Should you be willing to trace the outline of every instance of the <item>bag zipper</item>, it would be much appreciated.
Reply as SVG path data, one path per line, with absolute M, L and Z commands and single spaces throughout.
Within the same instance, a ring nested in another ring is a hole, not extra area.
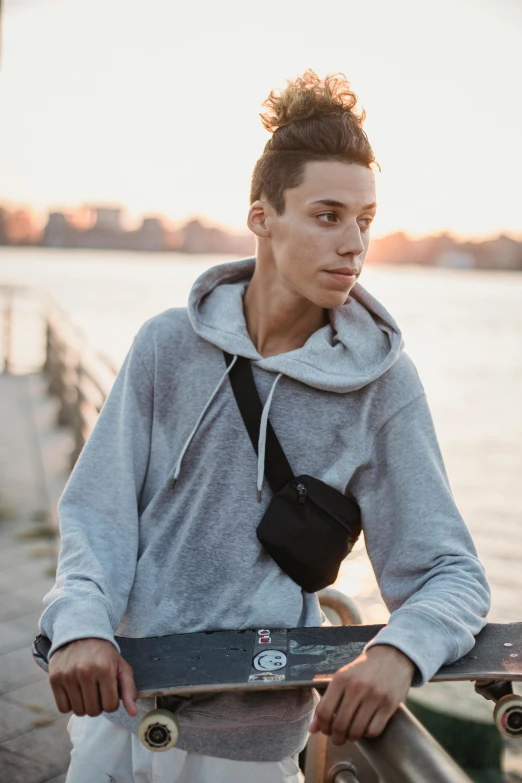
M 298 493 L 298 503 L 303 505 L 307 502 L 314 506 L 321 515 L 329 521 L 334 521 L 339 525 L 347 532 L 351 532 L 349 527 L 338 519 L 338 518 L 325 509 L 311 497 L 305 484 L 297 480 L 294 485 Z
M 296 488 L 298 492 L 298 503 L 300 504 L 304 504 L 306 500 L 307 493 L 307 489 L 305 485 L 303 483 L 299 482 L 293 486 L 297 487 Z

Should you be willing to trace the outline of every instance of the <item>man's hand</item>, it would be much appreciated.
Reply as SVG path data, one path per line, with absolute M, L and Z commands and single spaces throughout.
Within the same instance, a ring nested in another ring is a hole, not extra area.
M 415 669 L 414 663 L 398 649 L 390 645 L 375 645 L 351 663 L 343 667 L 336 672 L 325 693 L 316 709 L 314 718 L 309 728 L 310 733 L 321 732 L 332 737 L 332 742 L 336 745 L 341 745 L 348 740 L 353 742 L 363 737 L 375 737 L 381 734 L 390 718 L 404 699 L 411 685 Z
M 113 712 L 118 709 L 120 697 L 129 715 L 133 717 L 137 715 L 136 699 L 137 691 L 134 681 L 132 667 L 125 662 L 111 642 L 97 638 L 88 638 L 71 642 L 57 649 L 51 657 L 49 664 L 50 683 L 58 709 L 63 713 L 72 711 L 75 715 L 96 717 L 103 712 Z

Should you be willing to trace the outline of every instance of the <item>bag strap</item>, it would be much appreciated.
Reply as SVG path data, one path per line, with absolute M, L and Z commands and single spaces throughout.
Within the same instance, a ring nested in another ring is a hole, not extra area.
M 244 357 L 238 356 L 237 360 L 229 373 L 229 377 L 236 401 L 256 454 L 258 454 L 258 444 L 263 407 L 256 387 L 250 361 Z M 265 459 L 265 475 L 274 495 L 287 483 L 294 478 L 293 472 L 269 420 L 267 424 Z M 227 367 L 232 362 L 233 356 L 225 351 L 223 351 Z

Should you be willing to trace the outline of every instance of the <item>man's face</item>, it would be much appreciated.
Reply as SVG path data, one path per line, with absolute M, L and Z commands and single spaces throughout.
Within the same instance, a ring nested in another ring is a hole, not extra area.
M 285 209 L 283 215 L 277 215 L 274 209 L 265 202 L 266 225 L 269 230 L 268 240 L 271 254 L 283 285 L 306 299 L 323 308 L 333 308 L 344 304 L 362 268 L 369 245 L 369 227 L 375 214 L 376 204 L 374 173 L 366 166 L 335 161 L 322 161 L 306 163 L 303 182 L 298 187 L 285 190 Z M 356 273 L 354 277 L 335 278 L 330 271 L 344 268 Z

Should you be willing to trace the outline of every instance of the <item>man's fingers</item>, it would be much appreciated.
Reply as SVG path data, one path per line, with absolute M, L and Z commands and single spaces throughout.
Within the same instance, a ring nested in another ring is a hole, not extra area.
M 115 712 L 119 707 L 119 701 L 117 668 L 113 667 L 110 672 L 105 673 L 100 679 L 99 684 L 101 705 L 104 712 Z
M 65 688 L 73 713 L 79 716 L 84 716 L 86 712 L 81 689 L 77 680 L 70 677 L 65 684 Z
M 126 710 L 131 717 L 135 717 L 137 714 L 136 698 L 137 700 L 137 689 L 134 682 L 133 671 L 131 667 L 121 658 L 118 669 L 118 682 L 120 690 L 121 699 Z
M 358 720 L 359 711 L 369 708 L 364 706 L 364 702 L 358 702 L 349 695 L 346 695 L 340 704 L 332 721 L 331 728 L 331 735 L 333 744 L 338 745 L 344 744 L 348 738 L 349 733 L 354 720 Z M 373 708 L 370 715 L 373 715 L 374 708 Z
M 55 700 L 58 710 L 62 713 L 67 713 L 72 711 L 72 709 L 66 690 L 60 685 L 51 681 L 51 686 Z
M 339 721 L 339 730 L 337 730 L 337 726 L 334 722 L 332 739 L 335 744 L 341 744 L 347 740 L 355 742 L 363 736 L 370 722 L 378 709 L 378 705 L 372 698 L 367 698 L 361 701 L 356 711 L 349 716 L 347 721 L 343 722 L 343 714 L 338 714 Z M 338 735 L 342 736 L 342 740 L 335 742 Z
M 94 672 L 89 672 L 88 674 L 84 674 L 79 678 L 79 682 L 86 714 L 92 717 L 100 715 L 102 711 L 100 695 L 97 678 Z
M 317 725 L 318 730 L 327 735 L 331 735 L 331 728 L 335 713 L 343 696 L 343 690 L 335 683 L 331 682 L 316 709 L 313 723 Z
M 89 637 L 84 639 L 75 640 L 59 647 L 51 657 L 49 663 L 50 681 L 58 708 L 63 712 L 72 710 L 78 716 L 88 715 L 94 717 L 100 715 L 103 711 L 112 712 L 118 709 L 119 703 L 118 682 L 118 674 L 120 667 L 123 674 L 122 688 L 127 702 L 127 709 L 131 715 L 137 714 L 133 700 L 135 689 L 132 678 L 132 670 L 123 660 L 111 642 L 95 637 Z
M 388 709 L 380 708 L 382 709 L 377 710 L 370 721 L 365 732 L 364 736 L 371 738 L 379 736 L 383 731 L 392 715 Z

